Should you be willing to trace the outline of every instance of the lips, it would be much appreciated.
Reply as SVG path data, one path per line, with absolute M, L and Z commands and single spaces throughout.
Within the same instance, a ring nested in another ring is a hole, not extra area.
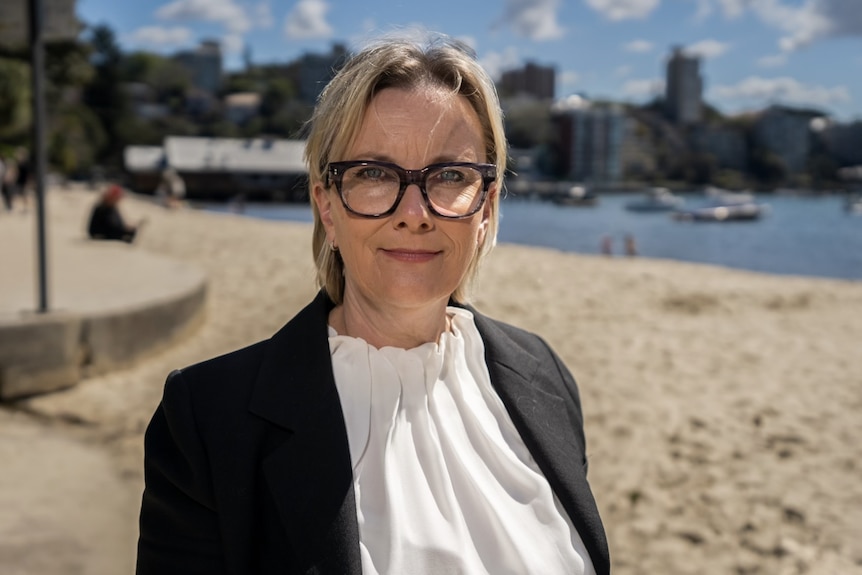
M 421 263 L 429 261 L 439 255 L 441 251 L 395 248 L 397 249 L 381 249 L 382 252 L 389 257 L 400 261 Z

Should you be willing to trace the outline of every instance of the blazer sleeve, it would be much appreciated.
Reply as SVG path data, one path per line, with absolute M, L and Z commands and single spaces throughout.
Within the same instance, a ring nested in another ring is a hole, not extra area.
M 140 530 L 136 571 L 137 575 L 169 575 L 222 574 L 225 570 L 208 460 L 196 423 L 190 389 L 179 370 L 168 375 L 163 397 L 147 429 L 145 436 L 145 485 L 140 516 Z
M 588 462 L 586 446 L 586 441 L 584 429 L 584 419 L 578 387 L 573 376 L 565 364 L 552 348 L 542 339 L 544 345 L 547 347 L 557 369 L 564 388 L 568 394 L 570 412 L 575 422 L 575 432 L 580 442 L 580 447 L 583 454 L 583 458 L 582 462 L 585 474 L 588 470 Z

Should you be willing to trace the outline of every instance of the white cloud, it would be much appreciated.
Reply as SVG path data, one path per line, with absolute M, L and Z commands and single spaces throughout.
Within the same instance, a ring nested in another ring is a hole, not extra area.
M 128 36 L 128 40 L 134 44 L 151 47 L 158 50 L 166 48 L 171 48 L 187 44 L 193 39 L 193 33 L 189 28 L 181 27 L 173 27 L 147 26 L 137 29 Z
M 849 102 L 851 98 L 847 88 L 843 86 L 838 86 L 830 88 L 814 85 L 806 85 L 793 78 L 787 77 L 768 78 L 758 77 L 749 77 L 734 85 L 715 86 L 710 92 L 712 98 L 723 100 L 744 100 L 760 104 L 771 102 L 782 102 L 800 105 L 819 106 L 825 107 L 836 104 Z
M 518 35 L 533 40 L 541 41 L 559 38 L 564 34 L 564 29 L 560 26 L 557 13 L 561 3 L 560 0 L 507 0 L 503 19 L 514 31 Z
M 241 53 L 245 46 L 244 38 L 243 35 L 235 33 L 227 33 L 221 37 L 221 45 L 223 52 L 233 54 Z
M 622 65 L 615 68 L 614 74 L 618 77 L 622 78 L 628 76 L 632 73 L 632 67 L 628 65 Z
M 697 0 L 698 6 L 696 19 L 703 19 L 709 16 L 717 6 L 726 18 L 737 18 L 749 10 L 767 25 L 784 33 L 777 43 L 784 52 L 791 52 L 827 38 L 845 36 L 862 37 L 862 3 L 858 0 Z M 588 0 L 591 4 L 599 0 Z M 600 0 L 609 4 L 610 0 Z
M 742 15 L 746 7 L 750 2 L 749 0 L 716 0 L 720 7 L 724 16 L 728 18 L 736 18 Z
M 326 19 L 326 14 L 330 8 L 329 4 L 324 0 L 299 0 L 288 14 L 285 21 L 284 30 L 285 36 L 290 39 L 299 39 L 330 38 L 333 34 L 333 30 Z
M 465 35 L 459 36 L 455 38 L 457 41 L 461 42 L 467 46 L 475 52 L 477 51 L 478 41 L 474 36 Z
M 576 71 L 567 70 L 560 73 L 558 77 L 558 81 L 562 87 L 567 88 L 575 86 L 578 82 L 580 78 L 579 74 Z
M 643 19 L 659 6 L 659 0 L 586 0 L 586 3 L 592 8 L 607 18 L 614 21 L 629 19 Z
M 664 80 L 659 78 L 652 79 L 635 79 L 627 81 L 623 84 L 622 93 L 626 98 L 651 98 L 659 95 L 664 92 Z
M 254 9 L 254 21 L 257 27 L 265 29 L 272 28 L 274 24 L 274 20 L 269 2 L 267 1 L 263 1 L 256 5 Z
M 521 65 L 521 60 L 515 47 L 508 47 L 503 53 L 494 52 L 490 52 L 480 59 L 480 62 L 489 75 L 495 80 L 499 80 L 503 72 L 516 68 Z
M 786 64 L 787 58 L 787 54 L 776 54 L 761 57 L 757 60 L 757 64 L 759 67 L 770 68 L 780 67 Z
M 629 52 L 638 53 L 644 53 L 649 52 L 653 49 L 654 45 L 652 42 L 644 40 L 634 40 L 624 45 L 624 50 Z
M 161 7 L 156 12 L 156 17 L 163 20 L 184 21 L 193 21 L 197 20 L 217 23 L 225 27 L 228 32 L 236 34 L 243 34 L 252 28 L 252 24 L 243 8 L 231 0 L 177 0 Z
M 725 53 L 729 48 L 729 44 L 711 39 L 707 39 L 688 46 L 684 50 L 686 54 L 706 59 L 717 57 Z

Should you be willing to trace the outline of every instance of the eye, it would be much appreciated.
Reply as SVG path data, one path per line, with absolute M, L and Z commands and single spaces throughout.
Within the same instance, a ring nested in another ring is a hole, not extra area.
M 357 178 L 369 180 L 380 180 L 385 178 L 387 174 L 383 168 L 376 166 L 366 166 L 357 168 L 356 173 Z
M 442 170 L 438 175 L 438 177 L 442 182 L 451 183 L 459 183 L 465 181 L 465 176 L 463 172 L 453 168 L 451 168 Z

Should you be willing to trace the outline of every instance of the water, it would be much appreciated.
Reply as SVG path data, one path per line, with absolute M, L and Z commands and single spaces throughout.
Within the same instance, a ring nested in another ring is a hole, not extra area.
M 757 201 L 769 204 L 770 212 L 761 220 L 752 222 L 698 223 L 674 221 L 667 213 L 637 213 L 624 210 L 624 204 L 638 196 L 630 194 L 602 196 L 596 207 L 566 207 L 539 200 L 504 199 L 501 205 L 501 218 L 498 238 L 500 242 L 530 245 L 588 254 L 599 253 L 603 235 L 611 235 L 616 256 L 622 253 L 624 236 L 630 233 L 635 239 L 640 256 L 714 264 L 776 274 L 862 279 L 862 216 L 849 214 L 843 210 L 842 197 L 777 196 L 767 195 L 756 197 Z M 248 204 L 245 211 L 246 216 L 277 220 L 311 222 L 311 209 L 303 205 L 267 204 Z M 700 197 L 688 196 L 687 207 L 699 203 Z M 226 211 L 226 206 L 209 204 L 206 209 Z

